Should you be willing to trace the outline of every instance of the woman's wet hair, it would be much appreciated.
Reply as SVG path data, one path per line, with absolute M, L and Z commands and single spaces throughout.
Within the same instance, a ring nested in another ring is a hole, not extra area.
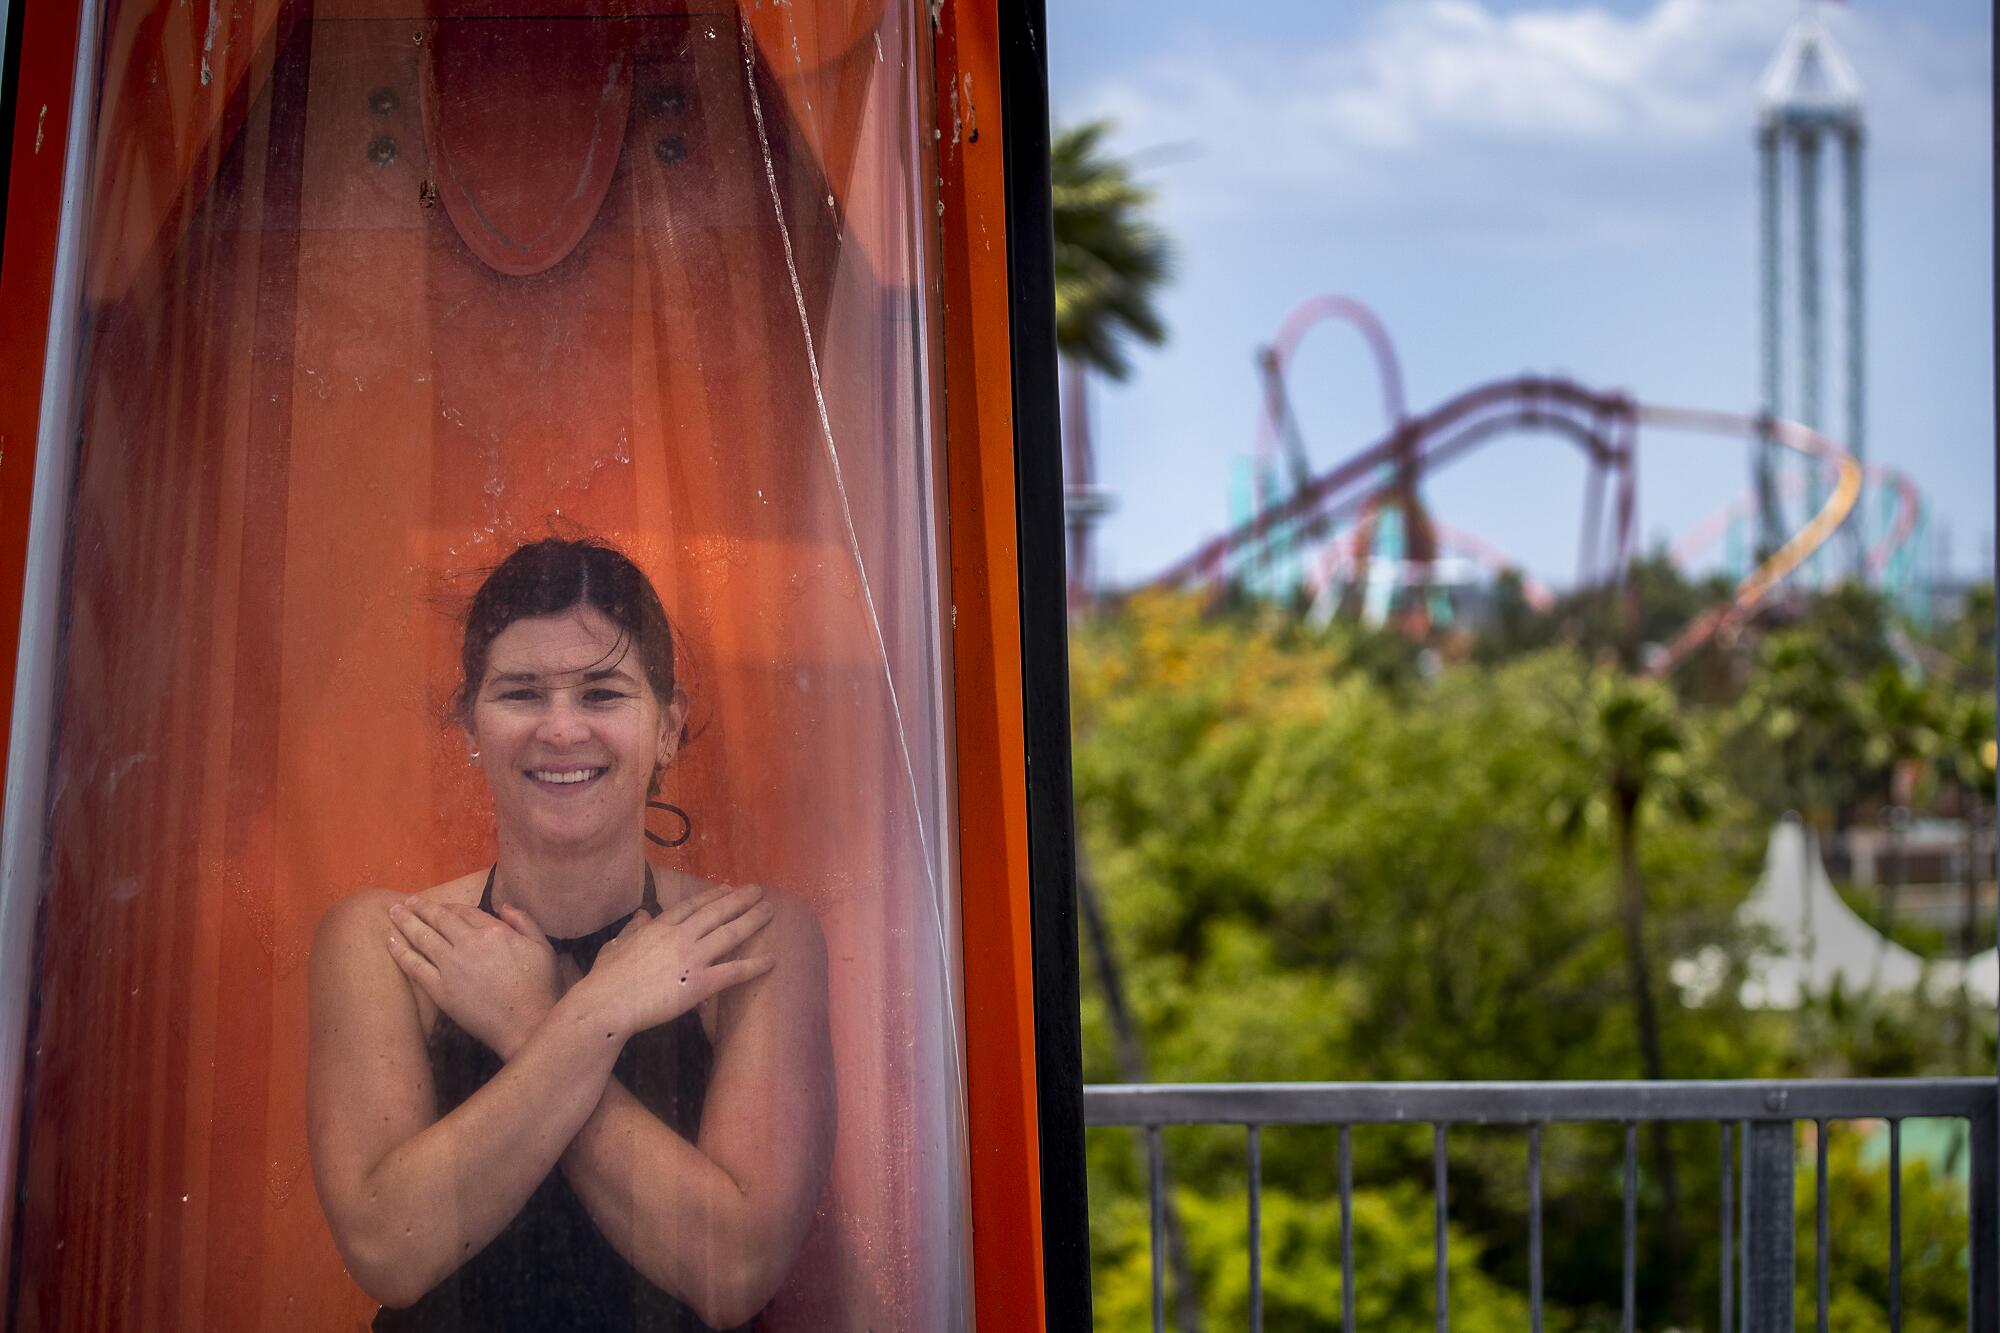
M 637 659 L 652 690 L 663 707 L 672 700 L 676 686 L 673 627 L 658 596 L 645 574 L 623 553 L 600 540 L 550 537 L 522 545 L 488 573 L 465 612 L 460 658 L 462 677 L 451 704 L 460 723 L 467 722 L 486 672 L 493 640 L 515 621 L 557 615 L 588 605 L 602 614 L 619 630 L 619 639 L 605 656 L 608 662 L 629 651 Z

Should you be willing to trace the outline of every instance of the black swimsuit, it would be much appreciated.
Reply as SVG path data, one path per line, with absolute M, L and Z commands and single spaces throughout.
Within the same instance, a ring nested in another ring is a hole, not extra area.
M 604 1239 L 558 1167 L 544 1179 L 511 1222 L 487 1246 L 409 1308 L 380 1310 L 372 1326 L 377 1333 L 695 1333 L 710 1329 L 681 1301 L 646 1280 Z M 691 1010 L 672 1021 L 637 1034 L 627 1042 L 614 1065 L 614 1075 L 641 1104 L 688 1141 L 695 1141 L 713 1061 L 713 1050 L 696 1012 Z M 426 1044 L 440 1118 L 461 1104 L 499 1071 L 502 1060 L 440 1011 Z M 584 937 L 549 941 L 587 973 L 601 949 L 630 919 L 630 914 Z M 647 869 L 642 908 L 657 917 L 659 907 L 650 865 Z M 492 915 L 493 872 L 489 872 L 479 908 Z

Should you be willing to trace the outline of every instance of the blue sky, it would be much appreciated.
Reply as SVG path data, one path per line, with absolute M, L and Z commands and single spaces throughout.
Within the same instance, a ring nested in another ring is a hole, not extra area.
M 1753 128 L 1756 86 L 1799 0 L 1274 0 L 1251 7 L 1182 0 L 1061 0 L 1048 6 L 1055 121 L 1113 117 L 1115 149 L 1135 156 L 1176 248 L 1177 274 L 1162 303 L 1172 338 L 1163 350 L 1140 350 L 1129 381 L 1094 386 L 1091 409 L 1101 477 L 1119 506 L 1100 529 L 1099 566 L 1117 583 L 1141 578 L 1228 523 L 1231 467 L 1251 450 L 1260 399 L 1251 356 L 1299 300 L 1333 291 L 1369 302 L 1396 338 L 1413 411 L 1480 381 L 1526 371 L 1559 372 L 1649 401 L 1750 411 L 1757 401 Z M 1862 1 L 1826 9 L 1828 24 L 1864 83 L 1868 124 L 1868 454 L 1909 471 L 1923 489 L 1960 572 L 1991 561 L 1994 482 L 1990 17 L 1985 0 Z M 1491 445 L 1426 484 L 1433 511 L 1559 585 L 1574 578 L 1584 473 L 1568 446 L 1535 436 Z M 1382 434 L 1378 391 L 1355 335 L 1329 326 L 1308 338 L 1295 364 L 1292 394 L 1314 464 L 1324 467 Z M 1748 488 L 1746 450 L 1727 441 L 1649 433 L 1641 440 L 1640 531 L 1646 545 L 1676 538 Z

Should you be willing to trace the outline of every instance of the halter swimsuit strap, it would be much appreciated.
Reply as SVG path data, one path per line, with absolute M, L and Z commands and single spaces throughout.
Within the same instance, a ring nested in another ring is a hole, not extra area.
M 557 953 L 568 954 L 586 953 L 594 960 L 597 949 L 620 932 L 634 915 L 629 913 L 589 934 L 575 938 L 548 937 L 551 946 Z M 649 861 L 645 866 L 641 909 L 656 917 L 660 910 L 652 866 Z M 498 917 L 492 901 L 498 863 L 488 871 L 479 905 L 480 911 Z

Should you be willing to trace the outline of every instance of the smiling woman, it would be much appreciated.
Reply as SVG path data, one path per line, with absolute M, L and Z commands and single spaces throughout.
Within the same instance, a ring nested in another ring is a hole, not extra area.
M 644 775 L 644 793 L 650 796 L 685 736 L 688 699 L 676 682 L 672 626 L 653 586 L 629 559 L 606 545 L 550 538 L 520 548 L 485 580 L 468 609 L 459 655 L 462 678 L 453 698 L 456 720 L 466 733 L 473 757 L 479 759 L 482 728 L 492 757 L 482 766 L 496 800 L 518 792 L 498 778 L 509 770 L 498 756 L 527 743 L 531 751 L 540 729 L 554 723 L 557 741 L 587 721 L 606 744 L 620 737 L 646 752 L 617 767 L 620 776 Z M 580 754 L 521 772 L 540 784 L 592 786 L 615 766 L 594 755 Z M 564 696 L 585 706 L 566 717 L 552 716 Z M 648 717 L 657 723 L 659 735 L 648 736 L 642 723 Z
M 333 1235 L 358 1282 L 383 1304 L 376 1330 L 692 1329 L 740 1326 L 770 1301 L 795 1260 L 827 1174 L 834 1120 L 824 941 L 813 912 L 789 895 L 656 870 L 643 856 L 645 807 L 681 740 L 688 701 L 674 681 L 671 626 L 650 583 L 625 556 L 601 544 L 548 539 L 520 548 L 489 575 L 468 612 L 456 713 L 471 755 L 492 793 L 499 852 L 495 864 L 409 895 L 366 890 L 328 911 L 312 953 L 309 1125 L 315 1179 Z

